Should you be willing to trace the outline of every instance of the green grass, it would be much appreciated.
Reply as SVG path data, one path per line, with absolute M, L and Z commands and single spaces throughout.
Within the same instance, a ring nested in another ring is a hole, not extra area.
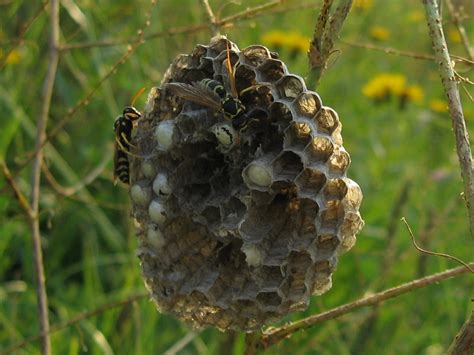
M 340 259 L 331 290 L 322 296 L 313 298 L 309 310 L 288 317 L 286 321 L 299 319 L 415 278 L 456 266 L 453 262 L 430 256 L 423 256 L 413 248 L 408 233 L 398 218 L 391 242 L 386 238 L 392 210 L 408 180 L 411 187 L 401 210 L 424 247 L 472 261 L 473 243 L 469 233 L 467 213 L 461 194 L 463 189 L 449 115 L 429 109 L 431 100 L 444 100 L 436 63 L 339 44 L 340 51 L 321 81 L 318 91 L 324 103 L 337 111 L 343 124 L 344 145 L 353 159 L 348 175 L 360 184 L 365 196 L 361 211 L 366 224 L 355 247 Z M 195 44 L 209 42 L 209 31 L 194 31 L 183 35 L 158 37 L 147 41 L 95 93 L 87 106 L 80 109 L 45 149 L 47 165 L 60 185 L 72 186 L 83 180 L 95 167 L 107 161 L 106 168 L 90 184 L 68 198 L 57 193 L 43 176 L 41 187 L 40 216 L 51 324 L 60 323 L 85 310 L 89 310 L 144 290 L 137 259 L 134 253 L 136 243 L 126 190 L 112 185 L 112 122 L 139 88 L 157 86 L 169 64 L 178 53 L 190 52 Z M 363 309 L 300 333 L 270 349 L 268 353 L 329 354 L 440 354 L 447 348 L 472 308 L 470 301 L 474 287 L 472 276 L 462 276 L 389 301 L 378 307 L 374 323 L 366 327 L 373 309 Z M 20 170 L 21 164 L 34 145 L 36 121 L 41 105 L 41 89 L 47 65 L 48 13 L 42 13 L 27 32 L 24 43 L 14 48 L 20 61 L 5 65 L 0 74 L 0 154 L 16 176 L 16 182 L 25 194 L 29 195 L 31 164 Z M 102 313 L 52 335 L 52 347 L 56 354 L 139 354 L 164 353 L 192 331 L 173 317 L 158 313 L 147 299 Z M 31 235 L 26 219 L 5 180 L 0 181 L 0 350 L 38 332 Z M 402 0 L 398 1 L 375 1 L 369 9 L 352 9 L 340 39 L 357 43 L 370 43 L 421 53 L 432 53 L 421 1 Z M 132 39 L 144 23 L 149 1 L 101 1 L 77 0 L 61 7 L 61 44 Z M 62 53 L 55 84 L 48 129 L 52 130 L 67 114 L 67 110 L 88 94 L 126 50 L 125 45 L 76 49 Z M 223 31 L 242 48 L 260 41 L 262 35 L 271 30 L 294 31 L 311 37 L 318 6 L 311 9 L 271 14 L 239 22 Z M 377 103 L 362 94 L 362 86 L 381 73 L 397 73 L 405 76 L 408 84 L 420 86 L 425 96 L 421 102 L 408 101 L 403 109 L 397 96 Z M 153 9 L 149 33 L 206 22 L 206 16 L 197 1 L 181 0 L 178 7 L 175 1 L 163 0 Z M 0 4 L 0 44 L 5 54 L 23 25 L 34 15 L 41 4 L 18 0 Z M 213 354 L 227 350 L 239 355 L 244 349 L 243 334 L 224 334 L 212 328 L 195 335 L 179 354 Z M 305 53 L 293 54 L 288 48 L 280 48 L 280 55 L 292 72 L 302 75 L 308 73 Z M 243 0 L 241 5 L 215 0 L 210 4 L 227 16 L 264 1 Z M 371 38 L 370 30 L 376 24 L 384 27 L 392 33 L 387 41 L 379 42 Z M 462 96 L 468 127 L 474 117 L 474 105 L 463 92 Z M 463 46 L 448 36 L 450 52 L 466 57 Z M 18 352 L 23 354 L 40 353 L 40 344 L 37 340 Z M 465 20 L 466 30 L 474 43 L 474 21 Z M 457 64 L 457 69 L 472 80 L 472 72 Z M 448 33 L 455 29 L 446 15 L 445 29 Z M 466 1 L 466 15 L 472 15 L 474 8 Z M 136 105 L 141 108 L 145 99 L 144 94 Z

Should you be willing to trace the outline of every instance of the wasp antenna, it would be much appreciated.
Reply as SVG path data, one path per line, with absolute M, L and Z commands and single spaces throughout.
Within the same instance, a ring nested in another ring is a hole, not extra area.
M 131 102 L 131 106 L 134 106 L 134 104 L 137 98 L 142 95 L 145 90 L 145 87 L 143 87 L 139 89 L 134 95 Z
M 226 60 L 226 64 L 227 70 L 229 74 L 229 78 L 231 89 L 231 93 L 234 98 L 237 98 L 238 96 L 237 90 L 235 82 L 235 71 L 232 67 L 232 65 L 230 57 L 230 49 L 228 41 L 226 44 L 226 51 L 227 55 Z

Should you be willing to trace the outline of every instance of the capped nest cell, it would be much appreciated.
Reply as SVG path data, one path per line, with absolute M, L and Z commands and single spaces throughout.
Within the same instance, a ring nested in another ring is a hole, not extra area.
M 311 295 L 321 295 L 332 287 L 331 277 L 336 267 L 339 255 L 352 247 L 363 224 L 359 212 L 362 196 L 359 186 L 345 175 L 351 159 L 342 144 L 340 119 L 333 109 L 323 106 L 318 94 L 307 89 L 304 80 L 298 75 L 290 74 L 282 61 L 265 47 L 256 44 L 242 50 L 224 37 L 216 37 L 207 45 L 198 45 L 191 54 L 179 55 L 166 72 L 161 87 L 152 89 L 132 142 L 134 148 L 130 166 L 132 213 L 138 224 L 139 247 L 137 251 L 146 285 L 159 310 L 171 313 L 197 327 L 214 326 L 222 330 L 231 329 L 253 331 L 292 312 L 307 309 Z M 212 107 L 168 89 L 170 83 L 183 83 L 196 88 L 204 79 L 212 79 L 222 84 L 229 94 L 233 81 L 244 110 L 245 128 L 225 116 L 223 107 Z

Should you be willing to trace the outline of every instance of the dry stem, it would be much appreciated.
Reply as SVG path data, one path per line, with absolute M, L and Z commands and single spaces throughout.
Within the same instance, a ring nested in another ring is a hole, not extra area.
M 46 128 L 59 58 L 59 0 L 52 0 L 50 4 L 50 23 L 49 56 L 48 67 L 42 91 L 42 107 L 37 121 L 36 148 L 36 153 L 33 162 L 31 184 L 31 215 L 30 222 L 32 234 L 34 253 L 34 259 L 36 276 L 38 307 L 38 311 L 40 322 L 40 330 L 44 335 L 42 338 L 42 354 L 51 354 L 51 346 L 48 333 L 49 331 L 48 302 L 45 282 L 45 278 L 39 221 L 39 208 L 40 186 L 41 167 L 43 159 L 43 152 L 42 148 L 46 135 Z
M 218 24 L 217 26 L 216 18 L 210 5 L 208 0 L 200 0 L 201 4 L 204 9 L 208 19 L 209 23 L 209 27 L 213 36 L 217 36 L 220 32 Z
M 472 354 L 474 351 L 474 311 L 472 311 L 470 317 L 464 324 L 461 329 L 456 336 L 453 342 L 446 353 L 450 355 L 461 354 Z
M 453 22 L 457 28 L 457 29 L 459 33 L 463 44 L 470 59 L 474 61 L 474 50 L 472 46 L 471 46 L 465 29 L 461 22 L 458 10 L 455 7 L 451 0 L 446 0 L 446 4 L 452 18 Z
M 472 157 L 468 134 L 464 118 L 459 92 L 458 85 L 451 62 L 441 23 L 441 19 L 438 11 L 437 2 L 434 0 L 423 0 L 429 27 L 436 59 L 439 64 L 439 69 L 443 86 L 448 98 L 449 111 L 451 116 L 453 129 L 455 134 L 456 143 L 458 158 L 459 159 L 464 186 L 464 197 L 466 201 L 469 217 L 471 235 L 474 236 L 474 173 L 472 163 Z
M 324 0 L 320 14 L 316 23 L 308 55 L 310 70 L 307 81 L 310 88 L 315 88 L 318 84 L 321 77 L 327 68 L 327 64 L 330 57 L 335 51 L 334 44 L 338 37 L 342 29 L 343 24 L 352 6 L 352 0 L 339 0 L 339 5 L 331 16 L 330 10 L 334 0 Z

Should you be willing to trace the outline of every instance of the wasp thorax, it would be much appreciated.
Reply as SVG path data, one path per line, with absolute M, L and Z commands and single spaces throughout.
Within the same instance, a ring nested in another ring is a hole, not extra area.
M 192 53 L 178 56 L 167 71 L 160 88 L 153 88 L 149 95 L 143 119 L 139 120 L 133 142 L 137 155 L 130 158 L 130 176 L 134 184 L 131 191 L 134 218 L 138 219 L 140 234 L 138 255 L 144 279 L 153 299 L 160 310 L 172 313 L 197 327 L 214 326 L 220 329 L 256 330 L 271 321 L 283 318 L 290 312 L 307 309 L 311 295 L 325 293 L 332 285 L 332 276 L 340 255 L 352 247 L 363 224 L 359 211 L 362 195 L 359 185 L 345 176 L 351 159 L 342 145 L 341 123 L 335 111 L 323 105 L 319 95 L 307 89 L 301 76 L 288 73 L 285 64 L 263 46 L 255 45 L 242 50 L 224 37 L 216 37 L 207 45 L 198 45 Z

